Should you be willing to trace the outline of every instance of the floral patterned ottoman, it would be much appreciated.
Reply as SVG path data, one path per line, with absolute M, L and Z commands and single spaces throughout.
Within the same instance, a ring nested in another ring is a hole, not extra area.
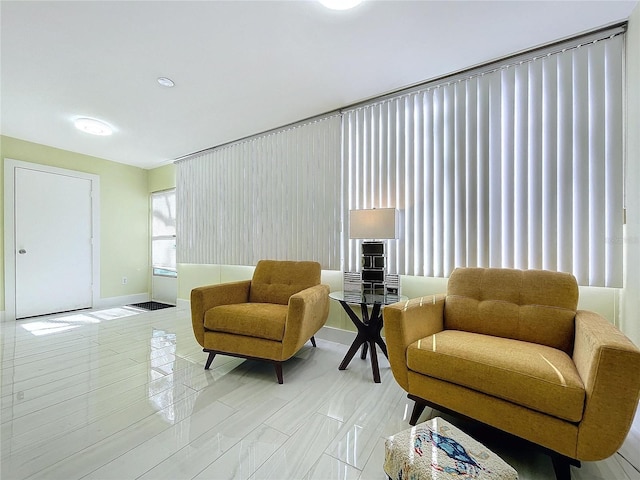
M 478 442 L 441 418 L 437 417 L 385 439 L 385 455 L 384 472 L 393 480 L 440 480 L 447 479 L 470 480 L 474 479 L 489 480 L 516 480 L 519 476 L 514 469 L 495 454 Z

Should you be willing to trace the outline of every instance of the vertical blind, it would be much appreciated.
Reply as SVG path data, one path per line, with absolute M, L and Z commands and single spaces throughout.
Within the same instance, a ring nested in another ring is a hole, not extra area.
M 300 260 L 316 260 L 326 269 L 340 270 L 340 243 L 337 239 L 340 231 L 341 211 L 341 117 L 336 114 L 208 151 L 176 163 L 176 171 L 178 222 L 177 263 L 254 265 L 261 259 Z
M 401 238 L 388 242 L 388 271 L 407 275 L 448 276 L 456 266 L 473 266 L 545 269 L 573 272 L 581 285 L 622 287 L 623 169 L 623 35 L 613 35 L 578 46 L 544 54 L 487 71 L 453 79 L 345 111 L 343 118 L 343 219 L 350 209 L 396 207 L 401 215 Z M 342 238 L 346 271 L 359 269 L 359 242 L 349 239 L 346 231 Z

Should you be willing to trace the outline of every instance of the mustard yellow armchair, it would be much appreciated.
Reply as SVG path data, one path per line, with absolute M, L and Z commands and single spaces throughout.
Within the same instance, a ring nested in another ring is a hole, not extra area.
M 570 478 L 570 464 L 579 465 L 579 461 L 597 461 L 612 455 L 622 444 L 631 426 L 640 396 L 640 350 L 612 324 L 596 313 L 577 309 L 579 290 L 575 278 L 571 274 L 547 271 L 486 268 L 458 268 L 450 275 L 446 294 L 422 297 L 387 306 L 384 311 L 384 322 L 390 366 L 396 380 L 416 403 L 410 422 L 414 426 L 426 406 L 474 419 L 545 447 L 551 453 L 558 478 Z
M 191 293 L 191 307 L 193 330 L 197 341 L 209 355 L 204 368 L 208 370 L 216 354 L 267 361 L 274 364 L 279 384 L 283 383 L 282 363 L 294 355 L 309 339 L 316 347 L 314 335 L 325 324 L 329 310 L 329 286 L 320 284 L 321 268 L 319 263 L 307 261 L 296 262 L 288 261 L 260 260 L 256 266 L 252 280 L 205 286 L 193 289 Z

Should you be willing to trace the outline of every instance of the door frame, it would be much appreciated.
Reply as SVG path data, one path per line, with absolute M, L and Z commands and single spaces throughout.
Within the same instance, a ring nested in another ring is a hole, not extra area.
M 96 305 L 100 297 L 100 179 L 99 175 L 45 165 L 10 159 L 6 158 L 4 162 L 4 230 L 5 296 L 5 320 L 16 320 L 16 270 L 15 257 L 16 253 L 15 240 L 15 173 L 17 168 L 27 169 L 47 173 L 64 175 L 91 181 L 91 212 L 92 254 L 92 305 Z

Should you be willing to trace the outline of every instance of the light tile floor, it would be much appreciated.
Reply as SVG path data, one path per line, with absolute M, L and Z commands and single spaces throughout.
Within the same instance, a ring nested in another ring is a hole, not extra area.
M 339 479 L 344 480 L 383 479 L 384 437 L 407 428 L 412 404 L 394 380 L 385 357 L 380 355 L 382 383 L 373 384 L 369 362 L 356 357 L 345 372 L 336 369 L 349 346 L 318 338 L 317 349 L 308 344 L 284 366 L 285 385 L 278 385 L 272 365 L 218 355 L 209 371 L 203 369 L 206 356 L 193 338 L 189 312 L 175 308 L 150 313 L 126 307 L 85 312 L 0 323 L 2 370 L 1 397 L 1 479 L 87 479 Z M 506 436 L 444 416 L 496 452 L 517 469 L 521 479 L 553 479 L 552 465 L 546 456 Z M 622 458 L 640 458 L 640 427 L 638 419 L 621 453 L 601 462 L 584 463 L 581 469 L 572 468 L 573 479 L 640 480 L 638 470 Z M 421 421 L 441 414 L 428 408 Z

